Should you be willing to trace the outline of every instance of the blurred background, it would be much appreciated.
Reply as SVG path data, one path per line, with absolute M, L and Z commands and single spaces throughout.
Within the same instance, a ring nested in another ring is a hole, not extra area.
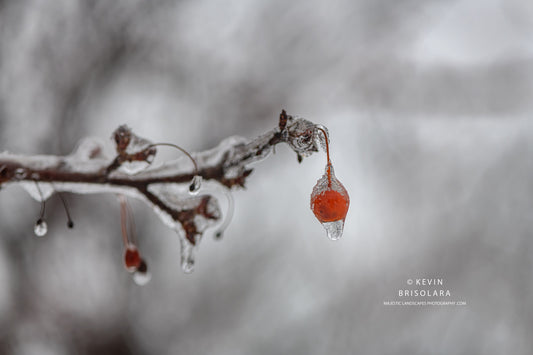
M 124 122 L 150 140 L 176 143 L 192 151 L 207 150 L 229 135 L 255 137 L 275 127 L 281 109 L 329 127 L 334 171 L 350 193 L 351 203 L 342 240 L 332 243 L 309 209 L 309 194 L 324 168 L 325 154 L 316 154 L 298 164 L 294 153 L 285 146 L 278 146 L 275 154 L 256 166 L 244 190 L 235 191 L 235 215 L 223 241 L 206 236 L 201 244 L 194 274 L 186 275 L 180 269 L 178 237 L 142 203 L 132 201 L 140 246 L 154 275 L 147 286 L 137 287 L 123 267 L 118 204 L 114 196 L 66 194 L 76 226 L 69 231 L 59 199 L 54 196 L 47 204 L 48 235 L 37 239 L 32 230 L 40 207 L 20 186 L 5 186 L 0 195 L 0 354 L 529 354 L 533 346 L 533 257 L 533 179 L 533 99 L 533 3 L 523 0 L 384 1 L 380 0 L 296 1 L 155 1 L 0 0 L 0 149 L 27 154 L 69 154 L 83 136 L 100 136 L 112 151 L 111 132 Z M 417 278 L 439 278 L 451 297 L 398 297 L 402 289 L 434 289 L 407 284 Z M 463 301 L 463 306 L 387 306 L 383 302 L 392 301 Z M 176 157 L 178 153 L 161 149 L 160 161 Z

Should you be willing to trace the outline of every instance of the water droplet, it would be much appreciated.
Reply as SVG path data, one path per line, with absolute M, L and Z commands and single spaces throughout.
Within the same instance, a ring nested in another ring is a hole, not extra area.
M 36 223 L 34 227 L 34 232 L 36 236 L 41 237 L 45 236 L 47 233 L 47 229 L 48 229 L 46 221 L 39 219 Z
M 195 195 L 199 193 L 202 183 L 202 177 L 198 175 L 195 175 L 193 178 L 189 187 L 189 190 L 190 194 Z
M 195 264 L 194 256 L 193 251 L 194 253 L 194 246 L 192 246 L 188 240 L 182 238 L 180 241 L 181 241 L 181 265 L 183 272 L 188 273 L 192 273 L 194 270 L 194 262 Z
M 145 272 L 135 271 L 133 275 L 133 279 L 136 284 L 141 286 L 145 285 L 150 281 L 152 276 L 150 272 L 148 271 Z
M 344 219 L 335 221 L 331 222 L 327 222 L 321 224 L 325 229 L 327 233 L 328 238 L 331 240 L 337 240 L 341 238 L 343 233 L 344 223 Z
M 151 279 L 151 273 L 148 269 L 146 262 L 142 259 L 141 262 L 137 269 L 133 274 L 133 279 L 136 284 L 142 286 L 147 284 Z
M 27 174 L 26 170 L 22 168 L 17 168 L 14 173 L 14 175 L 16 179 L 21 180 L 25 178 Z

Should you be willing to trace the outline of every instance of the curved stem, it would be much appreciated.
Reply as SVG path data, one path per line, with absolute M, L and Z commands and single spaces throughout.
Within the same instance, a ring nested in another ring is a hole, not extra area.
M 74 224 L 71 217 L 66 201 L 61 192 L 57 192 L 58 195 L 63 205 L 64 209 L 66 213 L 67 219 L 67 225 L 69 228 L 73 228 Z
M 179 150 L 183 153 L 191 160 L 194 165 L 194 175 L 198 175 L 198 166 L 196 161 L 189 152 L 182 148 L 177 145 L 170 143 L 155 143 L 148 146 L 148 148 L 150 148 L 160 146 L 165 146 L 172 147 Z

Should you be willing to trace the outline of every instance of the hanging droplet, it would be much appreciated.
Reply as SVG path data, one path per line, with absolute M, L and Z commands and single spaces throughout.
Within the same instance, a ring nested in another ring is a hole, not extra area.
M 133 272 L 137 270 L 140 266 L 142 261 L 140 254 L 138 250 L 135 246 L 131 245 L 126 248 L 124 255 L 124 264 L 127 270 L 131 272 Z
M 36 236 L 41 237 L 45 236 L 47 233 L 48 228 L 47 225 L 46 221 L 42 220 L 44 219 L 39 218 L 36 223 L 34 227 L 34 232 Z
M 194 270 L 194 258 L 191 256 L 182 258 L 181 265 L 183 272 L 188 273 L 192 273 Z
M 133 279 L 136 284 L 142 286 L 147 284 L 151 279 L 151 274 L 148 269 L 147 265 L 145 261 L 141 259 L 139 266 L 137 268 L 133 274 Z
M 199 175 L 195 175 L 193 178 L 189 187 L 189 191 L 191 195 L 195 195 L 198 194 L 202 184 L 202 177 Z
M 311 202 L 310 207 L 316 217 L 326 230 L 328 237 L 332 240 L 337 240 L 342 236 L 344 223 L 349 207 L 349 196 L 346 190 L 340 181 L 335 177 L 332 164 L 326 165 L 326 171 L 323 176 L 319 179 L 313 189 L 311 196 Z

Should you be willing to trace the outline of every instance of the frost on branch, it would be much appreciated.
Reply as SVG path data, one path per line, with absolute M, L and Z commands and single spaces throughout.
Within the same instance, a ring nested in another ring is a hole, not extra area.
M 302 118 L 294 118 L 281 111 L 278 127 L 252 140 L 239 137 L 231 137 L 224 140 L 216 147 L 207 151 L 190 154 L 178 146 L 167 143 L 154 144 L 147 139 L 139 137 L 124 125 L 117 128 L 112 136 L 117 148 L 113 154 L 104 152 L 103 144 L 97 139 L 87 138 L 81 141 L 77 149 L 69 156 L 23 156 L 5 152 L 0 154 L 0 185 L 13 183 L 22 185 L 34 199 L 42 202 L 41 218 L 44 218 L 44 202 L 54 194 L 65 191 L 78 194 L 97 193 L 111 193 L 138 199 L 146 202 L 165 224 L 178 233 L 181 242 L 182 268 L 189 273 L 194 266 L 194 252 L 208 228 L 221 224 L 223 218 L 219 202 L 213 195 L 218 189 L 222 196 L 229 196 L 229 190 L 236 187 L 244 187 L 247 178 L 252 171 L 250 164 L 258 162 L 270 155 L 275 145 L 285 143 L 297 153 L 298 161 L 318 150 L 319 146 L 327 144 L 326 129 Z M 177 159 L 152 166 L 158 147 L 167 145 L 179 149 L 185 154 Z M 128 234 L 133 233 L 127 222 L 128 214 L 124 211 L 122 221 L 124 241 L 126 249 L 135 247 Z M 126 211 L 125 203 L 122 199 L 121 208 Z M 202 181 L 210 187 L 203 189 Z M 233 201 L 228 197 L 230 207 Z

